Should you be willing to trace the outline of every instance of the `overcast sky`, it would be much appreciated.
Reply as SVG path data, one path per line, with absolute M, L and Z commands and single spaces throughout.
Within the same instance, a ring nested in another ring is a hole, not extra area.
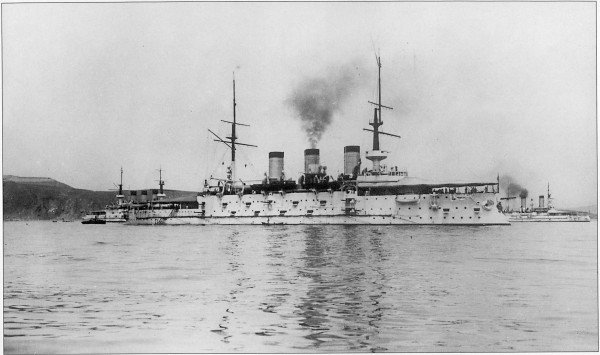
M 409 175 L 432 179 L 495 181 L 496 174 L 509 175 L 529 190 L 531 198 L 545 192 L 548 181 L 558 206 L 581 206 L 597 202 L 596 105 L 596 4 L 592 2 L 496 2 L 264 3 L 122 3 L 2 4 L 3 101 L 3 174 L 50 177 L 80 189 L 108 190 L 118 183 L 120 166 L 124 167 L 124 188 L 140 189 L 157 186 L 158 168 L 162 166 L 167 189 L 200 190 L 206 176 L 219 174 L 220 163 L 230 161 L 224 146 L 214 142 L 207 129 L 226 137 L 229 126 L 219 121 L 232 119 L 232 77 L 235 70 L 238 121 L 252 126 L 238 128 L 239 141 L 260 146 L 237 150 L 242 179 L 260 178 L 268 168 L 268 151 L 284 151 L 286 176 L 296 178 L 303 167 L 303 150 L 311 147 L 293 100 L 310 83 L 325 83 L 343 91 L 333 104 L 331 122 L 315 146 L 321 149 L 321 162 L 333 176 L 343 169 L 343 146 L 360 144 L 362 152 L 371 148 L 371 135 L 363 131 L 374 114 L 368 102 L 376 99 L 377 66 L 374 52 L 380 52 L 382 63 L 382 103 L 395 109 L 383 111 L 383 129 L 403 138 L 382 137 L 382 149 L 394 151 L 385 163 L 408 169 Z

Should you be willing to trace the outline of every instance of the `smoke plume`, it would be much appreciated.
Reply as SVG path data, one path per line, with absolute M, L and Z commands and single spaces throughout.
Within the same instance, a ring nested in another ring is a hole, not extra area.
M 507 190 L 509 195 L 513 195 L 517 193 L 519 193 L 519 197 L 522 198 L 526 198 L 528 195 L 528 190 L 516 182 L 515 179 L 510 176 L 506 175 L 505 175 L 500 178 L 500 182 L 501 186 L 504 186 L 506 190 Z
M 344 102 L 351 94 L 352 89 L 358 85 L 359 80 L 359 76 L 354 66 L 345 66 L 330 72 L 329 74 L 323 77 L 319 77 L 307 78 L 298 85 L 287 100 L 288 104 L 295 110 L 309 141 L 311 148 L 315 148 L 327 128 L 331 123 L 335 113 L 340 111 Z

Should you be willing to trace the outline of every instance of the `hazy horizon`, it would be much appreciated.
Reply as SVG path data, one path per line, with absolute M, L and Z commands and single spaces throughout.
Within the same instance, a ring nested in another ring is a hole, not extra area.
M 496 180 L 497 174 L 508 176 L 527 189 L 536 204 L 538 195 L 545 194 L 548 182 L 557 206 L 585 206 L 597 203 L 596 46 L 596 3 L 583 2 L 521 2 L 239 3 L 39 3 L 2 5 L 3 73 L 3 174 L 30 177 L 49 177 L 77 188 L 106 191 L 114 187 L 123 166 L 125 190 L 157 186 L 159 166 L 168 189 L 198 191 L 210 174 L 220 175 L 230 159 L 227 151 L 206 129 L 227 137 L 229 126 L 219 120 L 232 119 L 232 78 L 235 70 L 238 121 L 251 126 L 238 128 L 239 141 L 259 146 L 238 148 L 238 173 L 243 180 L 261 179 L 268 168 L 268 151 L 284 151 L 286 176 L 296 179 L 303 168 L 303 150 L 314 145 L 321 150 L 321 162 L 334 177 L 343 170 L 343 147 L 360 144 L 362 153 L 371 148 L 371 134 L 363 131 L 374 114 L 367 101 L 376 101 L 377 68 L 374 52 L 380 52 L 382 63 L 382 103 L 395 109 L 383 111 L 383 130 L 403 138 L 381 137 L 382 149 L 393 151 L 384 164 L 408 169 L 409 175 L 435 180 Z M 322 131 L 305 133 L 306 123 L 298 117 L 311 93 L 328 99 L 315 107 L 328 118 Z

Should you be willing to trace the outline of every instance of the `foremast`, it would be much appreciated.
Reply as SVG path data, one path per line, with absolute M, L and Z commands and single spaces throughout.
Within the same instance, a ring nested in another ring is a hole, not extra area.
M 255 145 L 237 142 L 236 125 L 249 127 L 249 125 L 237 122 L 236 111 L 237 104 L 236 99 L 235 73 L 234 72 L 233 81 L 233 99 L 232 103 L 233 111 L 233 121 L 221 120 L 222 122 L 231 123 L 231 135 L 226 137 L 226 140 L 221 139 L 220 137 L 209 129 L 209 132 L 213 134 L 217 139 L 214 140 L 225 144 L 231 151 L 231 162 L 228 168 L 225 182 L 235 189 L 243 189 L 243 183 L 241 180 L 238 182 L 236 167 L 236 152 L 237 148 L 236 145 L 240 145 L 254 147 L 258 147 Z
M 124 204 L 124 200 L 125 196 L 124 197 L 122 186 L 123 188 L 123 170 L 121 166 L 120 173 L 120 183 L 118 186 L 118 193 L 116 196 L 117 200 L 117 204 L 120 205 Z
M 547 207 L 548 209 L 552 209 L 553 207 L 551 195 L 550 192 L 549 183 L 548 181 L 547 190 Z
M 165 182 L 162 179 L 162 167 L 161 167 L 158 169 L 159 173 L 159 181 L 158 179 L 159 185 L 159 193 L 156 197 L 160 200 L 166 197 L 166 196 L 164 193 L 164 186 Z

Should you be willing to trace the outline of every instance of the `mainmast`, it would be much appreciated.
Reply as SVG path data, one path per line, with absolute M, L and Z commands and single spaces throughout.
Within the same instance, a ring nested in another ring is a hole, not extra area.
M 380 173 L 380 161 L 386 159 L 388 152 L 386 151 L 380 150 L 379 138 L 379 134 L 382 134 L 400 138 L 400 136 L 379 131 L 379 128 L 383 123 L 381 116 L 382 108 L 390 109 L 394 108 L 382 105 L 381 100 L 381 61 L 379 56 L 376 56 L 376 60 L 378 67 L 378 103 L 368 102 L 378 107 L 374 107 L 374 116 L 373 121 L 368 122 L 374 129 L 364 129 L 364 130 L 373 132 L 373 147 L 372 151 L 366 151 L 366 158 L 373 162 L 373 172 L 377 174 Z
M 236 108 L 235 85 L 235 76 L 234 74 L 233 81 L 233 120 L 231 129 L 232 131 L 230 139 L 231 139 L 231 151 L 232 173 L 232 180 L 236 181 L 235 180 L 235 155 L 236 147 L 235 149 L 236 131 Z
M 383 124 L 381 116 L 382 116 L 381 94 L 381 64 L 380 57 L 376 57 L 378 68 L 378 101 L 377 105 L 378 107 L 374 109 L 374 121 L 369 124 L 373 126 L 373 150 L 379 150 L 379 132 L 378 128 Z

